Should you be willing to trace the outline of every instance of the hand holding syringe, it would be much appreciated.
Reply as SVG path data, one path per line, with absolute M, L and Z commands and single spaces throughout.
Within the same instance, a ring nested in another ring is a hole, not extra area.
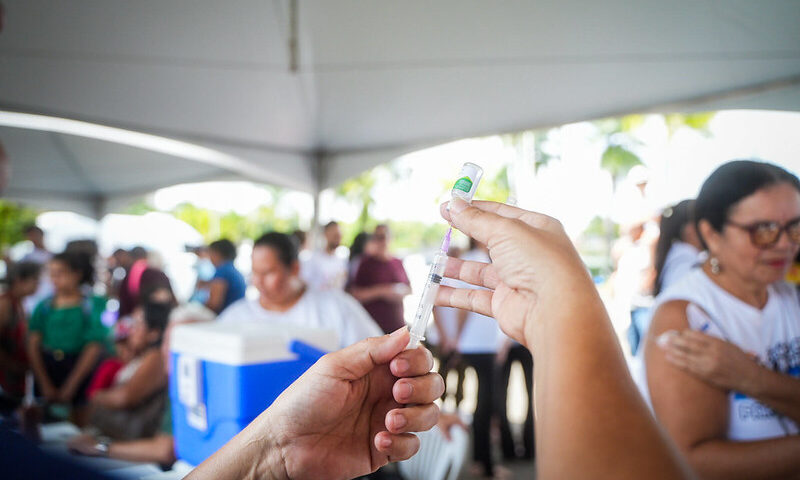
M 408 349 L 416 348 L 423 339 L 445 269 L 447 261 L 447 253 L 451 238 L 452 228 L 450 228 L 445 236 L 439 251 L 435 256 L 425 284 L 417 311 L 410 329 L 410 339 Z M 472 199 L 482 176 L 483 171 L 480 167 L 472 163 L 465 163 L 462 167 L 460 174 L 451 191 L 451 198 L 459 198 L 469 203 Z

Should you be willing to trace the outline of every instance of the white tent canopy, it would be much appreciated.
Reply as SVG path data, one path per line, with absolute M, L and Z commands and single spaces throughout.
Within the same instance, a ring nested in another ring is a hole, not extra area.
M 118 200 L 166 185 L 217 178 L 250 178 L 314 192 L 400 154 L 453 139 L 540 127 L 635 111 L 740 108 L 800 110 L 800 3 L 794 0 L 699 2 L 690 0 L 585 2 L 580 0 L 491 2 L 458 0 L 424 1 L 266 0 L 78 1 L 6 0 L 5 26 L 0 35 L 0 111 L 48 115 L 155 135 L 207 147 L 217 154 L 188 154 L 135 142 L 121 143 L 62 127 L 32 127 L 24 121 L 0 117 L 0 136 L 11 158 L 13 177 L 5 195 L 22 200 L 54 202 L 97 215 L 113 209 Z

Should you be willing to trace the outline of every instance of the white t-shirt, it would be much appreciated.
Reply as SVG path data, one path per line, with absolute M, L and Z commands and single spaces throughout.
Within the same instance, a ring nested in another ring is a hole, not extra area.
M 47 250 L 35 248 L 19 261 L 36 263 L 43 266 L 37 290 L 33 294 L 26 297 L 22 301 L 24 310 L 28 316 L 32 315 L 33 311 L 40 301 L 53 295 L 54 289 L 47 271 L 48 267 L 48 263 L 54 255 Z
M 683 300 L 693 303 L 687 309 L 687 317 L 691 328 L 733 343 L 746 352 L 756 355 L 763 366 L 796 378 L 800 377 L 800 302 L 796 290 L 785 282 L 778 282 L 768 287 L 768 300 L 763 309 L 758 309 L 740 300 L 716 284 L 700 269 L 694 269 L 658 297 L 656 307 L 668 301 Z M 740 441 L 767 439 L 798 433 L 798 426 L 791 420 L 778 414 L 763 404 L 738 392 L 730 392 L 729 397 L 729 416 L 728 439 Z
M 32 251 L 26 254 L 20 261 L 23 262 L 31 262 L 43 265 L 49 262 L 53 256 L 53 254 L 47 250 L 41 249 L 35 247 Z
M 458 350 L 462 353 L 496 353 L 504 338 L 500 329 L 495 319 L 479 314 L 472 312 L 468 312 L 466 322 L 458 343 Z M 487 253 L 481 250 L 472 250 L 465 253 L 460 258 L 464 260 L 489 263 L 490 259 Z M 452 285 L 458 288 L 483 288 L 458 281 L 453 281 L 458 285 Z
M 383 332 L 358 302 L 352 297 L 338 290 L 318 291 L 309 288 L 291 309 L 284 312 L 269 311 L 263 308 L 257 299 L 240 299 L 225 309 L 217 319 L 222 322 L 257 322 L 282 323 L 315 328 L 332 329 L 339 333 L 339 341 L 341 349 L 368 337 L 381 336 Z
M 347 260 L 335 254 L 331 255 L 324 251 L 314 251 L 307 260 L 301 262 L 300 276 L 309 287 L 316 290 L 338 289 L 340 290 L 344 289 L 348 276 Z
M 458 309 L 450 307 L 443 307 L 435 306 L 433 313 L 434 321 L 427 326 L 426 339 L 431 345 L 440 345 L 442 340 L 439 335 L 435 322 L 443 329 L 448 338 L 454 338 L 457 330 L 457 317 Z M 440 285 L 455 287 L 461 283 L 449 278 L 443 278 Z
M 681 241 L 677 241 L 672 244 L 667 254 L 661 274 L 661 291 L 666 291 L 668 287 L 672 285 L 678 281 L 694 267 L 702 263 L 701 253 L 698 249 L 691 245 Z

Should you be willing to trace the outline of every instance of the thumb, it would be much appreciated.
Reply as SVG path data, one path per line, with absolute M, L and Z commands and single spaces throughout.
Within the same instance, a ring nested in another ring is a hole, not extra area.
M 409 341 L 409 335 L 408 328 L 404 326 L 389 335 L 368 338 L 348 347 L 328 355 L 328 365 L 338 372 L 342 372 L 341 377 L 347 380 L 353 380 L 363 377 L 378 365 L 387 364 L 398 354 L 404 351 Z

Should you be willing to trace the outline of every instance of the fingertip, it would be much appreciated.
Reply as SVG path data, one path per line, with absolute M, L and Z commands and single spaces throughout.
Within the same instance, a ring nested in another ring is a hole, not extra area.
M 451 217 L 449 209 L 449 202 L 445 202 L 441 204 L 440 205 L 440 214 L 445 220 L 449 222 L 451 219 Z
M 389 361 L 404 350 L 408 344 L 409 340 L 409 331 L 407 326 L 403 326 L 390 334 L 383 337 L 388 340 L 386 345 L 387 352 L 384 352 Z
M 401 377 L 407 374 L 410 368 L 410 363 L 407 359 L 403 358 L 396 358 L 391 361 L 390 366 L 391 371 L 393 375 L 397 377 Z
M 387 429 L 390 433 L 402 433 L 404 428 L 408 423 L 408 421 L 404 415 L 396 410 L 388 413 L 385 421 L 385 425 Z
M 384 453 L 391 449 L 393 442 L 392 435 L 388 432 L 379 432 L 375 437 L 374 441 L 376 449 Z
M 414 392 L 414 388 L 412 384 L 408 382 L 398 382 L 393 386 L 393 395 L 395 400 L 399 403 L 406 403 L 410 399 Z
M 403 434 L 393 435 L 387 432 L 381 432 L 376 435 L 374 443 L 377 450 L 388 457 L 389 461 L 395 462 L 405 460 L 411 457 L 417 453 L 420 447 L 420 442 L 418 436 L 411 434 Z
M 390 339 L 391 338 L 401 338 L 407 336 L 409 331 L 407 326 L 405 325 L 389 334 Z
M 457 215 L 467 208 L 469 204 L 463 200 L 457 197 L 453 197 L 448 204 L 448 209 L 451 215 Z

